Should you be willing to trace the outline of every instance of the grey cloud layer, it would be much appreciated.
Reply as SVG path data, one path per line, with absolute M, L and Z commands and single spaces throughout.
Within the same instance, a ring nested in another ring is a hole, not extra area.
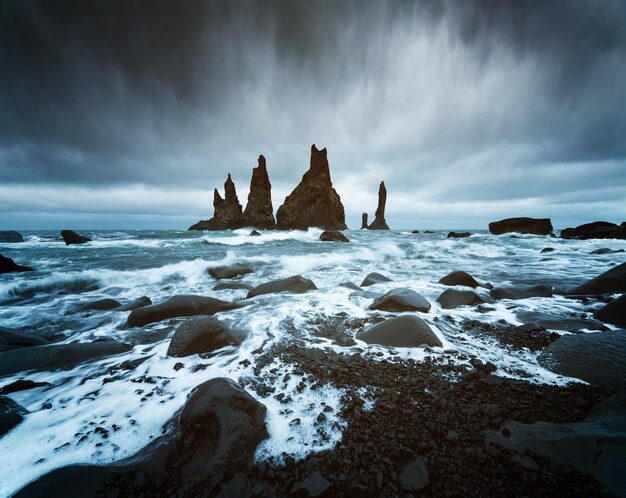
M 306 167 L 310 143 L 328 147 L 334 179 L 343 197 L 373 199 L 378 181 L 385 177 L 390 193 L 390 211 L 394 213 L 394 195 L 413 196 L 439 206 L 450 200 L 468 203 L 502 199 L 542 198 L 545 206 L 569 201 L 578 193 L 589 202 L 626 199 L 626 187 L 615 186 L 626 172 L 626 7 L 622 0 L 574 1 L 355 1 L 88 1 L 43 2 L 10 0 L 0 3 L 0 170 L 0 182 L 38 188 L 52 183 L 97 188 L 134 184 L 181 189 L 222 185 L 226 172 L 232 172 L 243 197 L 257 154 L 266 154 L 272 182 L 283 190 L 296 183 Z M 141 212 L 140 207 L 128 204 L 129 212 Z

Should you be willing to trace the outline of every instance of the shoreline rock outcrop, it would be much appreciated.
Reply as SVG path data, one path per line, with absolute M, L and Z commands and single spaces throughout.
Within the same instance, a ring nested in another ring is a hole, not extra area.
M 561 231 L 560 237 L 564 239 L 575 239 L 579 240 L 596 239 L 626 239 L 626 222 L 623 222 L 619 225 L 613 223 L 601 221 L 594 222 L 581 225 L 575 228 L 567 228 Z
M 533 234 L 536 235 L 550 235 L 553 231 L 553 227 L 550 218 L 540 219 L 525 217 L 517 217 L 515 218 L 509 218 L 494 222 L 489 223 L 489 230 L 494 235 L 499 235 L 507 233 Z
M 387 193 L 384 181 L 382 181 L 379 186 L 378 199 L 378 205 L 375 214 L 375 218 L 373 222 L 369 225 L 368 229 L 373 230 L 389 230 L 389 227 L 386 222 L 385 217 L 385 209 L 386 205 Z
M 266 161 L 264 156 L 260 155 L 258 159 L 258 166 L 253 168 L 247 204 L 243 214 L 242 226 L 248 226 L 263 229 L 270 229 L 274 228 L 276 223 L 273 212 L 273 207 L 271 197 L 271 185 L 266 167 Z
M 303 176 L 301 181 L 279 208 L 276 214 L 276 225 L 278 229 L 291 229 L 306 230 L 311 227 L 316 227 L 328 230 L 347 230 L 344 208 L 339 195 L 333 187 L 330 174 L 326 148 L 318 150 L 314 144 L 311 147 L 310 168 Z
M 17 243 L 24 242 L 23 236 L 19 232 L 15 231 L 0 231 L 0 243 Z

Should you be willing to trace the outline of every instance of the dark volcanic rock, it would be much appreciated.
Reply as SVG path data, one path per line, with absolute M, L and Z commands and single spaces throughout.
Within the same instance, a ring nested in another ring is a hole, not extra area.
M 212 218 L 208 220 L 203 220 L 191 226 L 188 230 L 223 230 L 241 228 L 243 222 L 242 207 L 237 197 L 235 185 L 229 172 L 226 182 L 224 184 L 225 198 L 222 198 L 218 190 L 214 189 L 214 214 Z
M 6 396 L 0 396 L 0 438 L 20 423 L 21 423 L 24 417 L 29 412 Z
M 131 312 L 127 320 L 128 327 L 140 327 L 155 322 L 171 318 L 184 316 L 209 315 L 242 307 L 242 304 L 223 301 L 209 297 L 194 295 L 178 295 L 172 297 L 161 303 L 139 308 Z
M 374 285 L 380 283 L 389 282 L 393 280 L 381 274 L 376 272 L 371 272 L 373 273 L 368 274 L 362 282 L 361 287 Z
M 304 174 L 300 183 L 279 208 L 276 215 L 278 229 L 296 229 L 305 230 L 311 227 L 317 227 L 328 230 L 346 230 L 344 208 L 338 195 L 332 185 L 327 157 L 327 152 L 325 148 L 320 151 L 312 144 L 311 151 L 310 169 Z
M 427 346 L 442 346 L 441 342 L 437 336 L 427 323 L 418 317 L 413 315 L 402 315 L 397 317 L 389 319 L 365 329 L 357 335 L 357 338 L 369 344 L 377 344 L 390 347 L 416 347 L 424 345 Z
M 221 282 L 213 287 L 213 290 L 249 290 L 253 287 L 250 285 L 238 282 Z
M 604 248 L 600 248 L 590 252 L 590 254 L 595 255 L 602 255 L 619 253 L 623 253 L 626 251 L 623 249 L 616 249 Z
M 304 293 L 317 288 L 311 280 L 306 279 L 299 275 L 289 277 L 270 281 L 259 285 L 251 289 L 248 293 L 247 298 L 251 298 L 257 296 L 266 294 L 283 292 L 298 293 Z
M 398 288 L 390 291 L 378 298 L 370 305 L 369 309 L 374 310 L 379 310 L 393 312 L 413 311 L 428 312 L 431 307 L 430 303 L 422 296 L 418 293 L 408 288 Z
M 243 214 L 243 225 L 265 229 L 272 229 L 275 225 L 275 221 L 271 197 L 271 185 L 266 167 L 266 161 L 264 156 L 260 155 L 258 159 L 258 166 L 252 170 L 252 176 L 248 198 L 248 202 Z
M 330 482 L 323 477 L 319 472 L 314 472 L 301 482 L 294 485 L 294 494 L 300 491 L 306 493 L 306 496 L 313 497 L 320 496 L 331 486 Z
M 551 247 L 546 247 L 541 250 L 540 253 L 547 253 L 555 251 L 555 249 Z
M 217 493 L 209 493 L 210 487 L 220 483 L 224 476 L 244 471 L 251 465 L 258 444 L 268 436 L 265 424 L 266 408 L 231 379 L 217 378 L 208 381 L 195 388 L 190 394 L 182 410 L 165 425 L 163 434 L 134 456 L 107 466 L 86 466 L 76 465 L 54 470 L 29 484 L 14 496 L 20 498 L 45 496 L 49 498 L 60 498 L 110 496 L 198 496 L 198 493 L 183 493 L 196 483 L 203 482 L 201 495 L 213 496 Z
M 246 265 L 242 264 L 233 264 L 233 265 L 210 268 L 208 269 L 208 273 L 213 277 L 217 279 L 228 279 L 236 277 L 245 274 L 254 273 L 254 270 L 250 267 Z
M 529 323 L 510 329 L 495 329 L 494 334 L 502 344 L 510 345 L 517 349 L 527 348 L 536 351 L 542 350 L 556 340 L 560 338 L 559 334 L 555 332 L 549 332 L 542 326 L 533 323 Z
M 0 395 L 4 395 L 40 387 L 45 387 L 51 385 L 46 382 L 36 382 L 29 380 L 23 380 L 21 379 L 5 385 L 0 389 Z
M 519 217 L 517 218 L 511 218 L 489 223 L 489 229 L 492 234 L 499 235 L 512 232 L 524 234 L 547 235 L 552 233 L 553 229 L 550 218 L 543 219 L 539 219 L 524 217 Z
M 0 353 L 0 377 L 30 370 L 47 370 L 71 368 L 80 363 L 90 360 L 122 353 L 130 350 L 132 346 L 128 344 L 111 341 L 109 342 L 77 343 L 69 344 L 45 345 L 10 350 Z
M 214 317 L 206 316 L 197 316 L 184 321 L 176 330 L 172 338 L 167 352 L 168 356 L 177 357 L 182 357 L 191 355 L 211 352 L 217 349 L 230 345 L 237 345 L 241 343 L 243 338 L 241 334 L 236 333 Z
M 75 313 L 87 311 L 104 311 L 113 309 L 118 308 L 122 306 L 120 302 L 114 299 L 107 298 L 77 305 L 72 311 Z
M 492 303 L 492 300 L 484 297 L 473 291 L 466 291 L 454 289 L 446 289 L 437 299 L 443 309 L 453 309 L 461 306 L 482 304 L 485 303 Z
M 115 309 L 115 311 L 132 311 L 139 308 L 151 305 L 152 303 L 151 299 L 146 296 L 142 296 L 124 305 L 122 305 Z
M 449 286 L 465 286 L 474 288 L 479 287 L 483 287 L 488 289 L 492 288 L 491 284 L 480 284 L 473 276 L 468 273 L 464 271 L 454 271 L 440 279 L 438 283 Z
M 410 233 L 414 234 L 418 234 L 421 232 L 418 230 L 414 230 Z
M 252 230 L 249 234 L 249 236 L 261 236 L 261 233 L 256 230 Z
M 379 187 L 378 198 L 378 205 L 375 213 L 375 217 L 374 221 L 367 227 L 371 230 L 389 230 L 388 226 L 385 219 L 385 210 L 387 194 L 386 188 L 383 181 L 381 182 Z
M 61 235 L 66 244 L 67 245 L 80 244 L 84 244 L 92 240 L 90 238 L 86 237 L 79 234 L 74 231 L 70 230 L 61 230 Z
M 368 213 L 364 212 L 363 214 L 362 212 L 362 222 L 361 229 L 367 229 L 368 227 Z
M 568 294 L 579 295 L 596 295 L 618 293 L 626 292 L 626 263 L 623 263 L 605 272 L 568 292 Z
M 329 241 L 346 242 L 344 243 L 350 242 L 348 238 L 341 232 L 337 231 L 324 231 L 319 238 L 320 241 Z
M 626 239 L 626 222 L 622 222 L 621 226 L 613 223 L 600 221 L 581 225 L 575 228 L 568 228 L 561 231 L 560 237 L 566 239 L 578 239 L 582 240 L 591 239 Z
M 17 243 L 24 242 L 23 236 L 19 232 L 15 231 L 0 231 L 0 243 Z
M 17 272 L 34 271 L 33 268 L 16 264 L 11 258 L 5 257 L 0 254 L 0 274 L 10 273 L 13 272 Z
M 538 297 L 552 297 L 553 293 L 552 287 L 543 284 L 532 286 L 516 286 L 495 288 L 490 291 L 491 297 L 498 300 L 503 299 L 517 300 Z
M 417 457 L 406 465 L 400 474 L 398 480 L 402 490 L 410 492 L 413 491 L 418 491 L 427 487 L 429 483 L 429 476 L 427 468 L 422 458 L 421 457 Z
M 47 344 L 48 341 L 36 335 L 35 333 L 0 327 L 0 346 L 5 346 L 17 348 L 18 347 L 29 347 Z
M 447 238 L 466 238 L 471 236 L 471 233 L 469 232 L 455 232 L 453 231 L 448 233 Z
M 622 327 L 626 327 L 626 294 L 623 294 L 622 296 L 612 301 L 603 307 L 594 314 L 594 317 L 601 321 Z
M 607 327 L 598 321 L 579 318 L 562 317 L 550 315 L 546 313 L 531 311 L 521 311 L 516 314 L 520 321 L 525 322 L 533 323 L 548 329 L 553 329 L 571 332 L 576 332 L 584 329 L 593 330 L 607 330 Z

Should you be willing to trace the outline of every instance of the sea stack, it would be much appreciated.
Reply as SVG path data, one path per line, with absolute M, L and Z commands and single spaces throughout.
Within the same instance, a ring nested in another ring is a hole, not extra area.
M 208 220 L 203 220 L 191 226 L 188 230 L 222 230 L 238 228 L 242 227 L 242 207 L 237 197 L 235 185 L 229 173 L 226 181 L 224 185 L 225 196 L 223 199 L 218 190 L 214 189 L 214 214 L 212 218 Z
M 389 227 L 386 222 L 385 217 L 385 210 L 387 194 L 386 188 L 383 181 L 379 185 L 378 202 L 378 206 L 375 213 L 375 218 L 373 222 L 369 225 L 369 230 L 389 230 Z
M 310 168 L 303 176 L 302 180 L 289 196 L 287 196 L 282 206 L 278 209 L 276 217 L 278 229 L 294 229 L 305 230 L 311 227 L 318 227 L 327 230 L 343 230 L 347 229 L 345 222 L 345 212 L 339 196 L 333 187 L 330 174 L 326 148 L 319 151 L 313 143 L 311 150 Z
M 243 225 L 263 229 L 271 229 L 276 226 L 271 198 L 271 185 L 266 167 L 266 161 L 264 156 L 260 155 L 258 159 L 258 166 L 253 169 L 247 205 L 243 213 Z
M 362 216 L 362 222 L 361 229 L 367 229 L 368 227 L 368 213 L 363 213 Z

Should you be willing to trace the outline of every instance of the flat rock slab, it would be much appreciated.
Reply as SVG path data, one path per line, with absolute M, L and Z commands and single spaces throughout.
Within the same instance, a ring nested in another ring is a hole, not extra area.
M 139 308 L 131 312 L 127 320 L 128 327 L 138 327 L 167 319 L 184 316 L 209 315 L 242 307 L 242 304 L 224 301 L 209 297 L 194 295 L 180 295 L 172 297 L 161 303 Z
M 196 354 L 208 353 L 229 345 L 239 345 L 242 341 L 243 335 L 234 331 L 215 318 L 208 316 L 197 316 L 184 321 L 176 330 L 172 338 L 167 352 L 168 356 L 177 357 L 183 357 Z
M 247 298 L 252 298 L 261 295 L 284 292 L 295 293 L 303 293 L 318 289 L 312 281 L 299 275 L 297 275 L 281 279 L 273 280 L 257 286 L 251 289 L 247 294 Z
M 384 275 L 376 272 L 371 272 L 373 273 L 368 274 L 362 282 L 361 287 L 369 286 L 380 283 L 391 282 L 392 280 Z
M 441 341 L 429 325 L 420 318 L 413 315 L 404 315 L 389 319 L 375 325 L 368 327 L 358 334 L 357 338 L 369 344 L 377 344 L 390 347 L 442 346 Z
M 570 332 L 576 332 L 584 329 L 591 330 L 609 330 L 601 322 L 594 320 L 553 316 L 546 313 L 530 311 L 521 311 L 516 314 L 519 320 L 526 323 L 533 323 L 546 329 L 559 330 Z
M 518 217 L 514 218 L 509 218 L 494 222 L 489 223 L 489 229 L 492 234 L 497 235 L 514 232 L 524 234 L 548 235 L 553 232 L 553 227 L 549 218 L 544 219 L 540 219 L 524 217 Z
M 620 297 L 612 301 L 603 307 L 594 314 L 594 317 L 601 321 L 622 327 L 626 327 L 626 293 Z
M 378 298 L 376 298 L 369 308 L 371 310 L 379 310 L 393 312 L 413 311 L 428 312 L 431 307 L 430 303 L 422 296 L 418 293 L 408 288 L 398 288 L 390 291 Z
M 473 276 L 468 273 L 464 271 L 454 271 L 440 279 L 438 283 L 449 286 L 464 286 L 474 288 L 479 287 L 483 287 L 489 289 L 493 287 L 489 284 L 482 284 L 477 281 Z
M 517 300 L 538 297 L 552 297 L 553 293 L 553 287 L 543 284 L 532 286 L 516 286 L 495 288 L 490 291 L 491 297 L 498 300 L 502 299 Z
M 543 367 L 562 375 L 579 378 L 585 381 L 599 385 L 608 389 L 626 389 L 626 331 L 622 330 L 565 335 L 551 344 L 539 355 L 538 360 Z
M 453 309 L 462 306 L 492 303 L 492 299 L 484 297 L 473 291 L 466 290 L 466 291 L 454 289 L 446 289 L 437 299 L 437 301 L 443 309 Z
M 62 344 L 38 346 L 16 349 L 0 353 L 0 376 L 4 376 L 31 370 L 39 371 L 72 368 L 78 364 L 83 362 L 126 352 L 132 348 L 129 344 L 111 341 L 105 342 Z
M 236 277 L 245 274 L 254 273 L 254 270 L 249 266 L 241 264 L 233 264 L 235 265 L 217 267 L 208 269 L 208 273 L 213 277 L 217 279 L 228 279 Z
M 569 291 L 569 294 L 578 295 L 595 295 L 619 293 L 626 292 L 626 263 L 622 263 L 579 286 Z

